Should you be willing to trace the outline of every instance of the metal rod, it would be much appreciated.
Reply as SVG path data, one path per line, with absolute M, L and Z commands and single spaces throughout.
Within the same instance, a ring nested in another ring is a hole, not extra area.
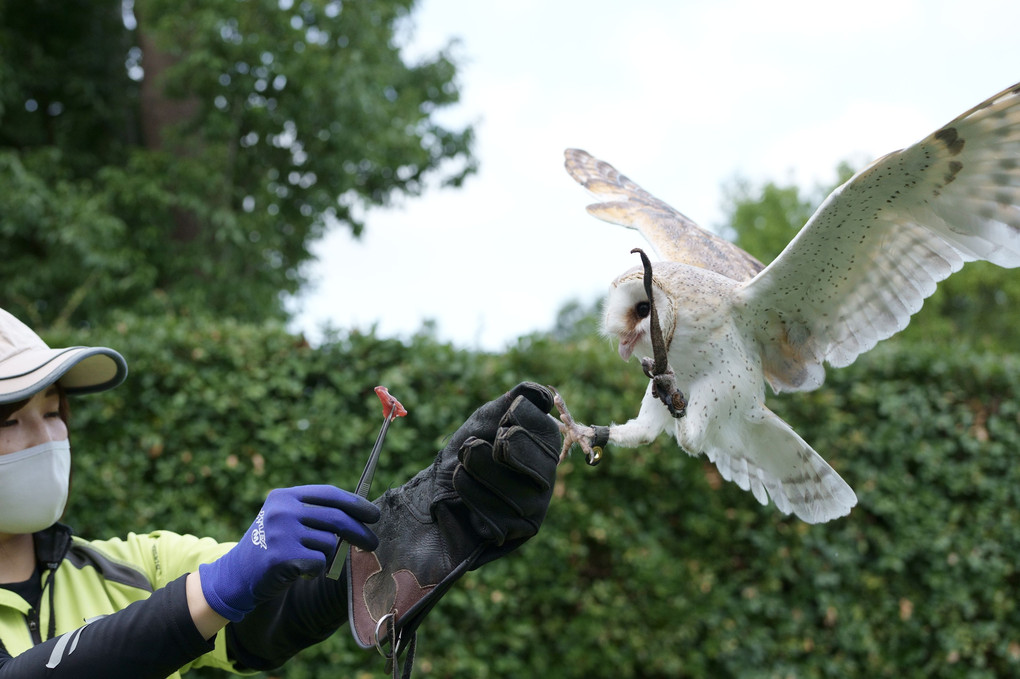
M 405 416 L 408 412 L 395 398 L 390 395 L 385 387 L 379 386 L 374 389 L 383 405 L 384 417 L 383 423 L 355 491 L 357 495 L 367 499 L 370 492 L 372 483 L 384 440 L 391 422 L 397 417 Z M 349 552 L 349 544 L 337 536 L 337 550 L 327 568 L 326 577 L 333 580 L 338 580 Z

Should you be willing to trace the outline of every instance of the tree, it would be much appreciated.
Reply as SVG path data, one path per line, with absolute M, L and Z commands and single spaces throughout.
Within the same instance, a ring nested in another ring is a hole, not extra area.
M 459 100 L 452 46 L 411 64 L 401 57 L 414 0 L 349 3 L 321 0 L 151 0 L 62 3 L 29 0 L 0 4 L 0 179 L 7 188 L 0 199 L 0 227 L 6 250 L 0 269 L 6 288 L 6 306 L 40 324 L 58 321 L 100 323 L 112 308 L 173 309 L 255 320 L 284 317 L 280 294 L 299 290 L 310 246 L 330 224 L 339 223 L 360 234 L 362 210 L 421 192 L 428 176 L 457 184 L 474 169 L 471 128 L 451 129 L 436 122 L 435 112 Z

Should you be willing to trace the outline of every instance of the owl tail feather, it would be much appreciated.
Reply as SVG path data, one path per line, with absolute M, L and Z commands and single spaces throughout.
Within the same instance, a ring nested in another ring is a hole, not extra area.
M 705 454 L 716 466 L 722 477 L 751 492 L 762 505 L 767 505 L 769 496 L 778 509 L 787 515 L 791 513 L 808 523 L 822 523 L 847 515 L 857 503 L 857 497 L 848 484 L 787 424 L 767 408 L 763 408 L 756 416 L 743 421 L 743 427 L 735 427 L 732 420 L 721 428 L 717 435 L 705 441 Z

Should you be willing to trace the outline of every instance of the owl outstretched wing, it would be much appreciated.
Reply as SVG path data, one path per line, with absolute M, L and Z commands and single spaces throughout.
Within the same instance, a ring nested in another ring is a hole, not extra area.
M 607 163 L 599 160 L 582 150 L 568 148 L 565 152 L 565 166 L 570 176 L 601 201 L 587 206 L 587 212 L 601 220 L 635 229 L 647 240 L 660 258 L 707 269 L 739 281 L 748 280 L 763 269 L 764 265 L 734 244 L 707 231 L 669 205 L 650 194 Z
M 739 289 L 736 308 L 765 348 L 764 368 L 776 390 L 806 390 L 818 387 L 824 379 L 823 361 L 838 367 L 849 365 L 857 356 L 903 328 L 940 281 L 972 260 L 984 260 L 1009 268 L 1020 266 L 1020 83 L 997 94 L 914 145 L 877 160 L 831 194 L 775 261 Z

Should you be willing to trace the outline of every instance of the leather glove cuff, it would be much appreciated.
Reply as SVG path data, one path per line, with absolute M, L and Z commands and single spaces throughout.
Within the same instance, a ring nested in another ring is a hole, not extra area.
M 351 547 L 348 572 L 349 620 L 356 642 L 363 648 L 377 647 L 385 655 L 391 655 L 382 648 L 384 643 L 389 643 L 387 625 L 392 624 L 397 631 L 397 642 L 391 652 L 399 655 L 429 611 L 459 578 L 474 566 L 486 546 L 466 530 L 462 533 L 471 543 L 464 542 L 455 548 L 437 527 L 438 521 L 462 523 L 462 519 L 451 516 L 440 519 L 435 523 L 421 520 L 404 501 L 408 497 L 398 492 L 380 499 L 381 520 L 387 527 L 377 533 L 380 538 L 380 547 L 373 552 Z M 455 552 L 461 552 L 464 544 L 470 544 L 474 549 L 461 555 L 460 559 L 453 558 Z

